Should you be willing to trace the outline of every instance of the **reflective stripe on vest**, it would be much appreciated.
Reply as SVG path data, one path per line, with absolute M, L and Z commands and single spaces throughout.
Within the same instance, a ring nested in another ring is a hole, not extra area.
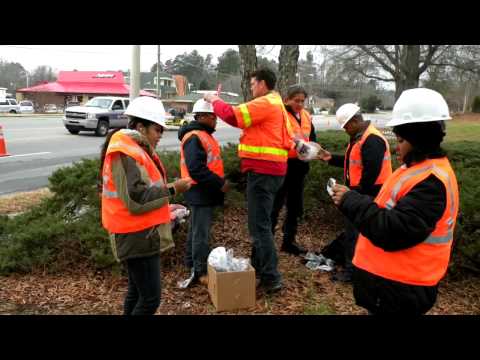
M 166 182 L 166 171 L 157 155 L 153 154 L 155 161 L 128 135 L 131 130 L 120 130 L 113 135 L 108 146 L 105 158 L 102 177 L 103 181 L 102 202 L 102 224 L 110 233 L 127 233 L 139 231 L 161 224 L 170 223 L 170 212 L 168 202 L 160 208 L 138 215 L 131 214 L 121 198 L 112 177 L 112 157 L 119 153 L 122 153 L 134 159 L 140 170 L 149 177 L 146 180 L 149 187 L 158 186 L 158 187 L 165 186 Z M 160 167 L 160 171 L 157 166 L 156 161 Z
M 361 234 L 357 241 L 353 263 L 359 268 L 379 276 L 411 285 L 432 286 L 436 285 L 445 274 L 448 266 L 459 204 L 458 184 L 454 173 L 447 158 L 440 159 L 429 159 L 408 169 L 404 165 L 395 171 L 383 186 L 375 200 L 379 207 L 392 210 L 401 198 L 405 196 L 418 184 L 433 174 L 444 184 L 446 190 L 447 202 L 442 216 L 437 222 L 433 231 L 423 242 L 405 250 L 387 252 L 377 247 L 367 238 Z
M 391 158 L 389 146 L 388 142 L 380 131 L 379 131 L 372 125 L 370 124 L 357 142 L 349 145 L 345 154 L 344 171 L 344 177 L 345 181 L 349 180 L 349 186 L 354 187 L 360 185 L 363 172 L 363 165 L 361 153 L 363 145 L 369 135 L 374 134 L 380 137 L 384 142 L 386 147 L 380 172 L 375 182 L 375 185 L 382 185 L 392 173 Z M 350 147 L 351 149 L 347 165 L 347 154 L 349 153 Z
M 251 117 L 247 107 L 246 104 L 240 104 L 239 107 L 243 117 L 244 125 L 245 123 L 245 128 L 247 128 L 251 126 Z
M 195 130 L 188 133 L 182 138 L 180 155 L 181 157 L 180 162 L 181 178 L 191 178 L 185 160 L 183 148 L 184 143 L 192 136 L 196 135 L 199 139 L 207 155 L 207 167 L 213 172 L 219 176 L 223 178 L 224 174 L 223 161 L 221 157 L 221 151 L 220 146 L 217 140 L 212 136 L 205 131 L 201 130 Z M 198 183 L 192 179 L 192 183 L 194 184 Z
M 242 144 L 239 144 L 238 147 L 239 151 L 244 151 L 259 154 L 268 154 L 281 156 L 285 156 L 289 155 L 287 150 L 277 148 L 260 146 L 254 146 Z

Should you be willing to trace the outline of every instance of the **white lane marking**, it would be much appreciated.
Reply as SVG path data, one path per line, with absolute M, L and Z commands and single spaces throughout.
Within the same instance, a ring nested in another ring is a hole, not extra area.
M 51 152 L 37 152 L 39 153 L 35 153 L 23 154 L 13 155 L 2 157 L 0 157 L 0 161 L 2 159 L 7 159 L 15 157 L 20 157 L 31 156 L 47 154 L 51 154 Z
M 51 126 L 53 127 L 34 128 L 22 128 L 20 129 L 16 128 L 12 128 L 8 129 L 4 128 L 5 132 L 19 132 L 42 131 L 49 131 L 53 129 L 64 129 L 64 126 Z

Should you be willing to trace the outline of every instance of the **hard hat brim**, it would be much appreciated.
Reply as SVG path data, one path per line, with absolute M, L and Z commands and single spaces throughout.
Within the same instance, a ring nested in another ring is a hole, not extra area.
M 385 126 L 392 127 L 405 124 L 414 123 L 421 123 L 438 121 L 451 120 L 453 119 L 449 116 L 444 118 L 439 118 L 419 119 L 414 120 L 408 119 L 401 119 L 403 118 L 392 119 L 385 124 Z

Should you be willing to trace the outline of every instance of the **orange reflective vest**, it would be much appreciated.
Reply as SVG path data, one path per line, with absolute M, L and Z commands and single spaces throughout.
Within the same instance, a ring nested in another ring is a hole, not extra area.
M 144 169 L 149 178 L 149 186 L 166 186 L 167 181 L 165 168 L 156 154 L 154 155 L 163 172 L 160 172 L 154 161 L 150 157 L 138 144 L 138 143 L 124 132 L 132 130 L 120 130 L 113 135 L 108 146 L 103 167 L 102 213 L 102 222 L 104 227 L 111 233 L 127 233 L 139 231 L 149 228 L 153 226 L 170 222 L 170 212 L 168 203 L 162 207 L 143 214 L 134 215 L 130 213 L 123 201 L 119 197 L 117 188 L 112 179 L 112 159 L 122 153 L 135 159 L 139 168 Z
M 182 138 L 181 145 L 181 160 L 180 165 L 182 178 L 191 178 L 185 161 L 183 146 L 186 141 L 192 136 L 196 135 L 199 139 L 207 155 L 207 167 L 213 172 L 219 176 L 223 178 L 224 176 L 224 169 L 223 162 L 221 156 L 221 150 L 218 141 L 212 136 L 205 131 L 201 130 L 195 130 L 188 133 Z M 198 183 L 192 179 L 192 184 Z
M 310 138 L 310 135 L 312 127 L 312 122 L 310 114 L 306 110 L 302 109 L 300 113 L 300 125 L 292 113 L 288 113 L 288 117 L 291 125 L 294 137 L 300 138 L 308 142 Z M 291 149 L 288 154 L 288 158 L 297 158 L 298 155 L 295 149 Z
M 392 173 L 391 156 L 390 154 L 389 143 L 380 131 L 370 124 L 367 128 L 358 142 L 349 145 L 346 152 L 347 155 L 350 147 L 352 147 L 349 158 L 348 167 L 348 175 L 347 172 L 347 156 L 345 156 L 344 171 L 344 179 L 347 180 L 347 176 L 349 176 L 351 187 L 359 186 L 363 170 L 362 157 L 361 153 L 363 145 L 369 135 L 374 134 L 382 138 L 385 143 L 386 148 L 380 173 L 375 181 L 375 185 L 382 185 Z
M 413 187 L 433 174 L 444 183 L 446 191 L 446 208 L 441 218 L 437 223 L 432 233 L 421 243 L 408 249 L 397 251 L 387 252 L 372 244 L 369 239 L 360 234 L 357 243 L 353 260 L 353 264 L 359 268 L 384 278 L 412 285 L 433 286 L 437 284 L 446 273 L 449 261 L 453 239 L 453 234 L 459 206 L 459 195 L 456 177 L 447 158 L 427 160 L 408 168 L 404 165 L 395 171 L 382 187 L 374 202 L 381 208 L 392 209 L 400 199 L 406 195 Z
M 238 157 L 279 162 L 287 162 L 289 149 L 294 148 L 293 133 L 286 109 L 279 94 L 275 92 L 271 92 L 266 95 L 259 97 L 247 103 L 233 107 L 238 126 L 243 130 L 238 147 Z

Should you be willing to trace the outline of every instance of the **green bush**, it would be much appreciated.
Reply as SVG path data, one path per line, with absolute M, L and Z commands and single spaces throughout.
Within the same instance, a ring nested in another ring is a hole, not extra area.
M 472 112 L 476 113 L 480 113 L 480 96 L 476 96 L 473 101 L 472 108 Z
M 320 206 L 329 208 L 333 210 L 334 206 L 326 190 L 326 185 L 330 177 L 335 178 L 339 183 L 343 183 L 343 169 L 331 166 L 323 162 L 317 161 L 310 162 L 310 170 L 305 182 L 304 201 L 305 214 L 307 214 L 305 220 L 309 220 L 308 214 Z M 322 147 L 335 154 L 344 154 L 346 148 L 348 144 L 348 136 L 342 132 L 329 130 L 324 132 L 317 132 L 317 140 Z
M 360 100 L 360 106 L 363 112 L 374 113 L 377 107 L 380 107 L 382 104 L 382 100 L 375 95 L 371 95 L 366 97 L 365 97 Z
M 480 275 L 480 201 L 480 185 L 478 181 L 480 178 L 480 146 L 479 142 L 462 141 L 460 142 L 449 143 L 444 146 L 455 171 L 458 183 L 460 199 L 460 206 L 455 235 L 455 242 L 453 255 L 452 270 L 456 270 L 459 267 L 468 269 Z
M 100 200 L 97 191 L 97 181 L 99 173 L 99 160 L 84 159 L 71 166 L 58 169 L 49 177 L 49 188 L 53 195 L 28 211 L 13 218 L 0 215 L 0 273 L 19 272 L 27 272 L 39 269 L 54 271 L 82 259 L 87 259 L 91 264 L 100 268 L 108 267 L 116 264 L 112 254 L 108 234 L 101 225 Z M 244 200 L 243 191 L 237 190 L 245 188 L 245 177 L 240 173 L 239 160 L 236 154 L 236 145 L 230 144 L 224 148 L 223 155 L 226 175 L 234 183 L 234 187 L 227 197 L 227 201 L 234 206 L 243 206 Z M 167 171 L 169 181 L 173 181 L 180 176 L 179 165 L 180 156 L 178 152 L 163 152 L 159 154 Z M 183 250 L 186 226 L 174 235 L 177 248 L 171 257 L 178 258 Z M 175 203 L 183 203 L 183 195 L 175 197 Z
M 81 259 L 87 259 L 91 264 L 100 268 L 115 266 L 107 233 L 101 226 L 100 203 L 96 188 L 99 160 L 83 160 L 71 166 L 55 171 L 50 178 L 50 189 L 54 196 L 46 199 L 25 213 L 12 218 L 0 216 L 0 273 L 19 272 L 26 272 L 39 269 L 54 271 L 74 263 Z M 445 146 L 457 176 L 460 190 L 460 210 L 457 226 L 451 271 L 455 272 L 461 268 L 467 268 L 480 273 L 480 186 L 478 182 L 480 175 L 480 144 L 475 142 L 464 142 L 447 143 Z M 325 188 L 328 178 L 332 177 L 343 184 L 343 169 L 330 166 L 320 161 L 315 161 L 310 164 L 310 172 L 306 179 L 305 192 L 305 221 L 313 220 L 308 214 L 318 216 L 320 209 L 328 222 L 341 223 L 342 219 L 328 195 Z M 226 206 L 245 207 L 245 192 L 246 182 L 245 175 L 240 172 L 240 161 L 237 155 L 237 146 L 232 143 L 223 148 L 223 156 L 226 177 L 232 182 L 233 187 L 226 197 Z M 345 133 L 337 131 L 327 131 L 317 133 L 318 140 L 324 148 L 333 153 L 343 154 L 349 140 Z M 179 264 L 183 255 L 186 232 L 185 225 L 175 235 L 176 249 L 165 257 L 164 266 Z M 166 152 L 160 154 L 167 171 L 170 181 L 179 176 L 179 152 Z M 181 202 L 183 197 L 177 197 L 174 202 Z M 394 168 L 399 165 L 394 160 Z

